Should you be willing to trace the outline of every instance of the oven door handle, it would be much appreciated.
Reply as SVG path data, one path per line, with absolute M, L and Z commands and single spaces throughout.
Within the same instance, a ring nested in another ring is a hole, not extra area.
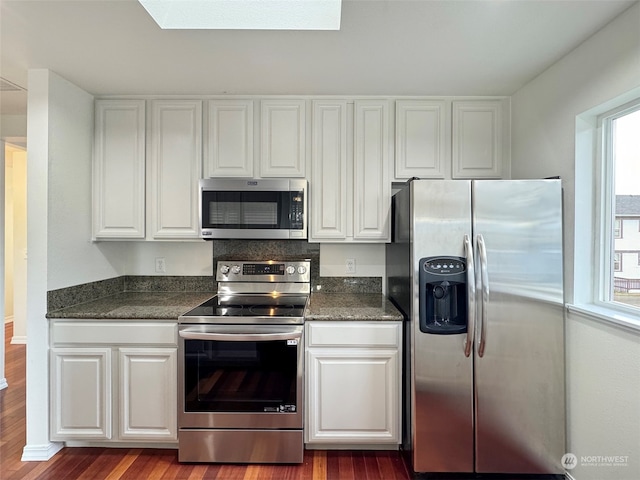
M 232 333 L 207 333 L 199 332 L 179 331 L 179 337 L 189 340 L 222 341 L 269 341 L 292 340 L 298 340 L 302 337 L 302 332 L 270 333 L 240 333 L 236 334 Z

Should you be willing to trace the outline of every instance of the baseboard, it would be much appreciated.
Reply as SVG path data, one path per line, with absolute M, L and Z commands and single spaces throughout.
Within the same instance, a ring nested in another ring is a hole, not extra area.
M 50 443 L 42 445 L 26 445 L 23 449 L 23 453 L 21 461 L 47 461 L 55 455 L 59 451 L 64 447 L 64 443 Z
M 24 345 L 28 344 L 27 343 L 27 337 L 25 336 L 17 336 L 13 335 L 10 343 L 13 345 L 19 344 Z
M 0 390 L 2 390 L 8 387 L 8 382 L 7 384 L 6 378 L 0 378 Z

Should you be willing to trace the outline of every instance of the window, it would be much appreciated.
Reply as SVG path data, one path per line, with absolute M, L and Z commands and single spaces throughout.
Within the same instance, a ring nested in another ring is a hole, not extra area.
M 637 263 L 628 258 L 624 262 L 624 257 L 640 250 L 640 233 L 634 228 L 629 228 L 624 239 L 625 223 L 634 222 L 640 214 L 640 143 L 637 136 L 640 131 L 640 99 L 599 116 L 598 122 L 601 138 L 600 215 L 599 237 L 596 244 L 600 245 L 599 278 L 599 291 L 594 293 L 597 303 L 606 304 L 615 308 L 631 309 L 636 315 L 640 313 L 640 254 Z
M 622 238 L 622 221 L 619 217 L 615 219 L 614 232 L 614 238 L 619 239 L 617 238 Z
M 615 253 L 614 254 L 614 272 L 618 272 L 622 271 L 622 254 L 618 252 L 617 252 Z

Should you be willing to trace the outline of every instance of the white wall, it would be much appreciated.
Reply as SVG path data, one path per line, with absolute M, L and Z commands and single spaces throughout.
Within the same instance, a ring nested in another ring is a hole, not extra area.
M 122 275 L 124 262 L 123 255 L 116 255 L 119 245 L 102 249 L 90 242 L 91 232 L 91 164 L 93 113 L 93 97 L 52 72 L 39 69 L 29 71 L 27 206 L 28 210 L 27 309 L 27 442 L 22 455 L 24 460 L 41 460 L 49 458 L 60 446 L 49 443 L 48 378 L 48 323 L 46 317 L 47 290 Z
M 572 52 L 514 94 L 512 98 L 512 178 L 530 178 L 560 175 L 563 180 L 565 207 L 565 283 L 568 303 L 581 293 L 574 290 L 574 267 L 580 273 L 580 264 L 574 265 L 574 254 L 582 255 L 589 248 L 590 238 L 576 235 L 576 224 L 579 230 L 593 213 L 591 202 L 576 201 L 576 181 L 585 182 L 585 174 L 591 174 L 592 165 L 581 157 L 592 158 L 593 151 L 591 139 L 576 145 L 576 134 L 589 136 L 589 121 L 576 117 L 640 86 L 640 4 L 634 6 Z M 570 474 L 578 480 L 632 480 L 640 477 L 640 333 L 605 325 L 573 314 L 568 316 L 566 328 L 568 416 L 568 451 L 578 456 L 578 465 Z M 581 456 L 628 455 L 628 466 L 606 468 L 591 464 L 581 464 Z M 574 213 L 577 207 L 588 214 L 576 217 Z M 582 170 L 575 170 L 576 155 Z M 586 281 L 578 275 L 575 280 Z
M 123 253 L 125 247 L 119 243 L 99 244 L 91 242 L 92 212 L 91 204 L 93 129 L 93 97 L 87 93 L 51 72 L 52 83 L 56 88 L 49 93 L 48 102 L 50 125 L 48 160 L 49 179 L 48 184 L 48 259 L 47 286 L 49 290 L 115 277 L 124 273 L 126 259 Z M 29 163 L 31 167 L 32 153 L 29 148 Z M 29 147 L 33 144 L 30 132 Z

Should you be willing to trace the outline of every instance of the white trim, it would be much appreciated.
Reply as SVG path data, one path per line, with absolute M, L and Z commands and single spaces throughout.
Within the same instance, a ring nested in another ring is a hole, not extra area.
M 50 459 L 65 446 L 64 443 L 55 443 L 51 442 L 43 445 L 26 445 L 23 449 L 23 453 L 21 461 L 47 461 Z
M 25 336 L 17 336 L 13 335 L 10 343 L 13 345 L 19 344 L 23 344 L 26 345 L 27 343 L 27 337 Z
M 14 319 L 14 317 L 13 315 L 9 315 L 5 317 L 5 325 L 7 325 L 13 323 Z
M 633 315 L 602 306 L 591 304 L 580 304 L 582 305 L 566 304 L 567 312 L 580 314 L 590 320 L 596 321 L 620 328 L 624 330 L 640 334 L 640 319 L 637 315 Z
M 0 390 L 2 390 L 8 387 L 8 382 L 7 384 L 6 378 L 0 378 Z

